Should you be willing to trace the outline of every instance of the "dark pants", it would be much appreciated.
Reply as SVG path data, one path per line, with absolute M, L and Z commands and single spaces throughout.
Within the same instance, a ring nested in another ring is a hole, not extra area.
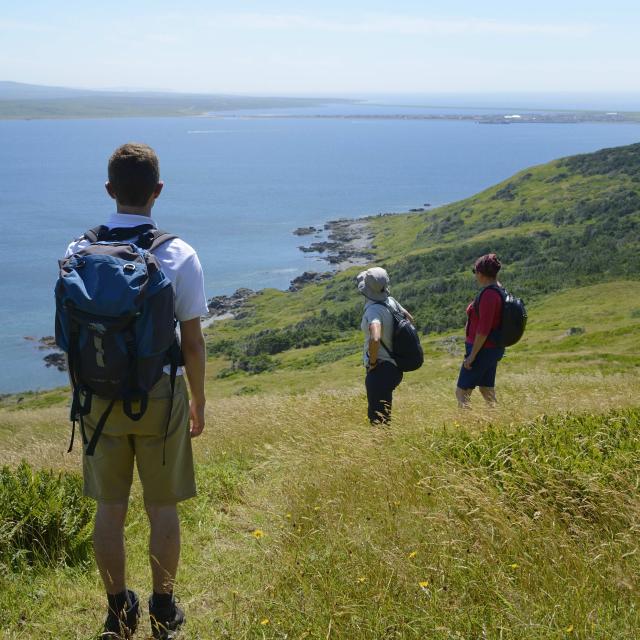
M 389 362 L 385 361 L 380 361 L 376 367 L 367 373 L 365 380 L 368 402 L 368 418 L 372 424 L 388 424 L 391 416 L 392 400 L 392 394 L 394 389 L 399 385 L 403 378 L 403 374 L 396 366 Z

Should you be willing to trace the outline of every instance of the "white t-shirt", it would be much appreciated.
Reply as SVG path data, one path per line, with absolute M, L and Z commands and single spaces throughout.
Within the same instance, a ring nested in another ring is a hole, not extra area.
M 370 336 L 369 325 L 376 322 L 381 324 L 381 343 L 379 347 L 377 359 L 381 361 L 387 361 L 396 365 L 396 363 L 382 343 L 383 343 L 393 350 L 393 318 L 390 311 L 385 307 L 384 303 L 376 302 L 368 300 L 365 305 L 361 325 L 365 337 L 364 340 L 363 361 L 366 368 L 369 363 L 369 356 L 368 352 Z M 406 310 L 393 298 L 390 295 L 387 299 L 387 304 L 404 314 Z
M 188 244 L 179 238 L 175 238 L 162 244 L 152 252 L 160 263 L 163 272 L 170 280 L 174 289 L 175 299 L 175 313 L 178 321 L 183 322 L 207 315 L 208 308 L 204 285 L 204 280 L 202 268 L 195 250 Z M 131 228 L 145 224 L 151 224 L 157 228 L 155 222 L 150 217 L 132 214 L 112 213 L 105 224 L 109 229 L 116 228 Z M 70 243 L 65 254 L 65 258 L 87 246 L 91 243 L 83 236 Z M 170 369 L 164 368 L 167 373 Z

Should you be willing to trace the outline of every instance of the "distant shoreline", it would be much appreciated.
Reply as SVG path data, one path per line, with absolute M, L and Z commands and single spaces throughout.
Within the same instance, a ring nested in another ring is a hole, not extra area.
M 390 120 L 415 121 L 469 121 L 481 124 L 509 125 L 514 124 L 557 124 L 608 123 L 612 124 L 627 123 L 640 123 L 640 113 L 630 112 L 599 112 L 578 111 L 574 112 L 543 113 L 501 114 L 381 114 L 285 114 L 223 115 L 212 114 L 204 117 L 227 119 L 277 120 L 284 119 L 319 120 L 369 120 L 373 121 Z
M 567 111 L 554 113 L 482 114 L 445 113 L 439 114 L 242 114 L 232 113 L 236 108 L 229 108 L 229 114 L 222 109 L 199 111 L 186 109 L 148 110 L 122 110 L 117 112 L 96 110 L 82 113 L 38 112 L 6 113 L 0 99 L 0 121 L 63 120 L 117 119 L 128 118 L 195 118 L 225 120 L 333 120 L 356 121 L 441 121 L 470 122 L 486 125 L 551 124 L 640 124 L 640 112 L 611 112 Z M 264 106 L 254 109 L 267 109 L 274 108 Z
M 400 113 L 360 114 L 329 114 L 313 113 L 305 114 L 295 113 L 287 114 L 247 113 L 239 114 L 234 111 L 270 109 L 275 108 L 310 108 L 326 105 L 330 103 L 317 101 L 307 105 L 294 104 L 273 106 L 255 106 L 245 107 L 231 106 L 227 108 L 201 109 L 164 107 L 149 109 L 142 107 L 135 109 L 127 107 L 107 109 L 89 107 L 76 111 L 57 108 L 49 110 L 45 107 L 7 107 L 6 101 L 0 100 L 0 121 L 121 119 L 126 118 L 194 118 L 217 120 L 295 120 L 380 121 L 443 121 L 466 122 L 488 125 L 547 124 L 640 124 L 640 112 L 561 111 L 545 113 L 535 112 L 481 114 L 455 113 L 404 114 Z
M 30 84 L 0 80 L 0 120 L 138 118 L 176 117 L 325 119 L 374 120 L 460 120 L 488 124 L 545 123 L 640 123 L 640 112 L 627 109 L 581 107 L 571 108 L 538 107 L 531 105 L 509 106 L 504 96 L 496 99 L 500 104 L 484 106 L 451 102 L 437 105 L 433 104 L 387 104 L 378 97 L 375 102 L 364 97 L 312 97 L 243 95 L 203 93 L 177 93 L 162 91 L 88 90 Z M 350 106 L 361 105 L 368 107 L 399 111 L 392 113 L 343 115 L 339 114 L 256 114 L 239 115 L 238 111 L 282 109 L 309 109 L 341 104 Z M 401 114 L 402 109 L 427 110 L 431 113 Z

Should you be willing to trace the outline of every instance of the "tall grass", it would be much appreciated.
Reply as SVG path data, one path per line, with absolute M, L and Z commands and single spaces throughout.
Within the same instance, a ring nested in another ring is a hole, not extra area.
M 278 466 L 288 459 L 286 486 L 269 488 L 270 499 L 255 526 L 263 533 L 248 551 L 243 584 L 238 584 L 226 628 L 231 637 L 388 638 L 557 638 L 561 637 L 630 638 L 640 619 L 636 604 L 640 566 L 636 551 L 640 529 L 640 500 L 636 488 L 640 480 L 639 410 L 546 417 L 518 424 L 490 424 L 480 429 L 461 424 L 425 428 L 402 434 L 382 433 L 377 439 L 350 433 L 316 442 L 294 437 L 263 469 L 267 475 L 280 476 Z
M 457 410 L 450 381 L 422 384 L 409 376 L 394 395 L 394 422 L 389 430 L 372 430 L 366 422 L 366 404 L 362 386 L 294 395 L 272 394 L 216 399 L 208 406 L 206 432 L 194 442 L 200 495 L 181 505 L 183 548 L 177 591 L 189 615 L 183 639 L 339 638 L 361 640 L 388 638 L 482 639 L 633 638 L 640 621 L 637 604 L 640 580 L 638 476 L 640 468 L 638 378 L 634 373 L 605 375 L 587 371 L 572 375 L 532 370 L 523 374 L 506 362 L 500 377 L 500 407 L 489 411 L 477 397 L 470 413 Z M 0 576 L 0 608 L 4 613 L 1 640 L 56 637 L 86 639 L 100 627 L 104 613 L 104 597 L 96 567 L 92 563 L 80 572 L 64 568 Z M 25 412 L 0 411 L 1 450 L 4 460 L 28 459 L 34 466 L 68 468 L 79 463 L 79 454 L 52 456 L 66 447 L 65 411 L 52 407 Z M 146 522 L 137 481 L 126 528 L 129 586 L 144 594 L 150 587 Z

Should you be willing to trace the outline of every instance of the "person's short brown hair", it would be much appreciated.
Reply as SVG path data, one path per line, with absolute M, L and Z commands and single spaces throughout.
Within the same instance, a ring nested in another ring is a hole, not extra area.
M 116 149 L 110 158 L 108 166 L 108 178 L 117 200 L 120 204 L 135 206 L 143 206 L 147 204 L 159 181 L 159 164 L 157 155 L 151 147 L 142 143 L 127 143 Z
M 496 277 L 501 268 L 501 263 L 496 254 L 495 253 L 491 253 L 482 256 L 476 260 L 474 267 L 474 272 L 476 271 L 488 277 L 492 278 Z

